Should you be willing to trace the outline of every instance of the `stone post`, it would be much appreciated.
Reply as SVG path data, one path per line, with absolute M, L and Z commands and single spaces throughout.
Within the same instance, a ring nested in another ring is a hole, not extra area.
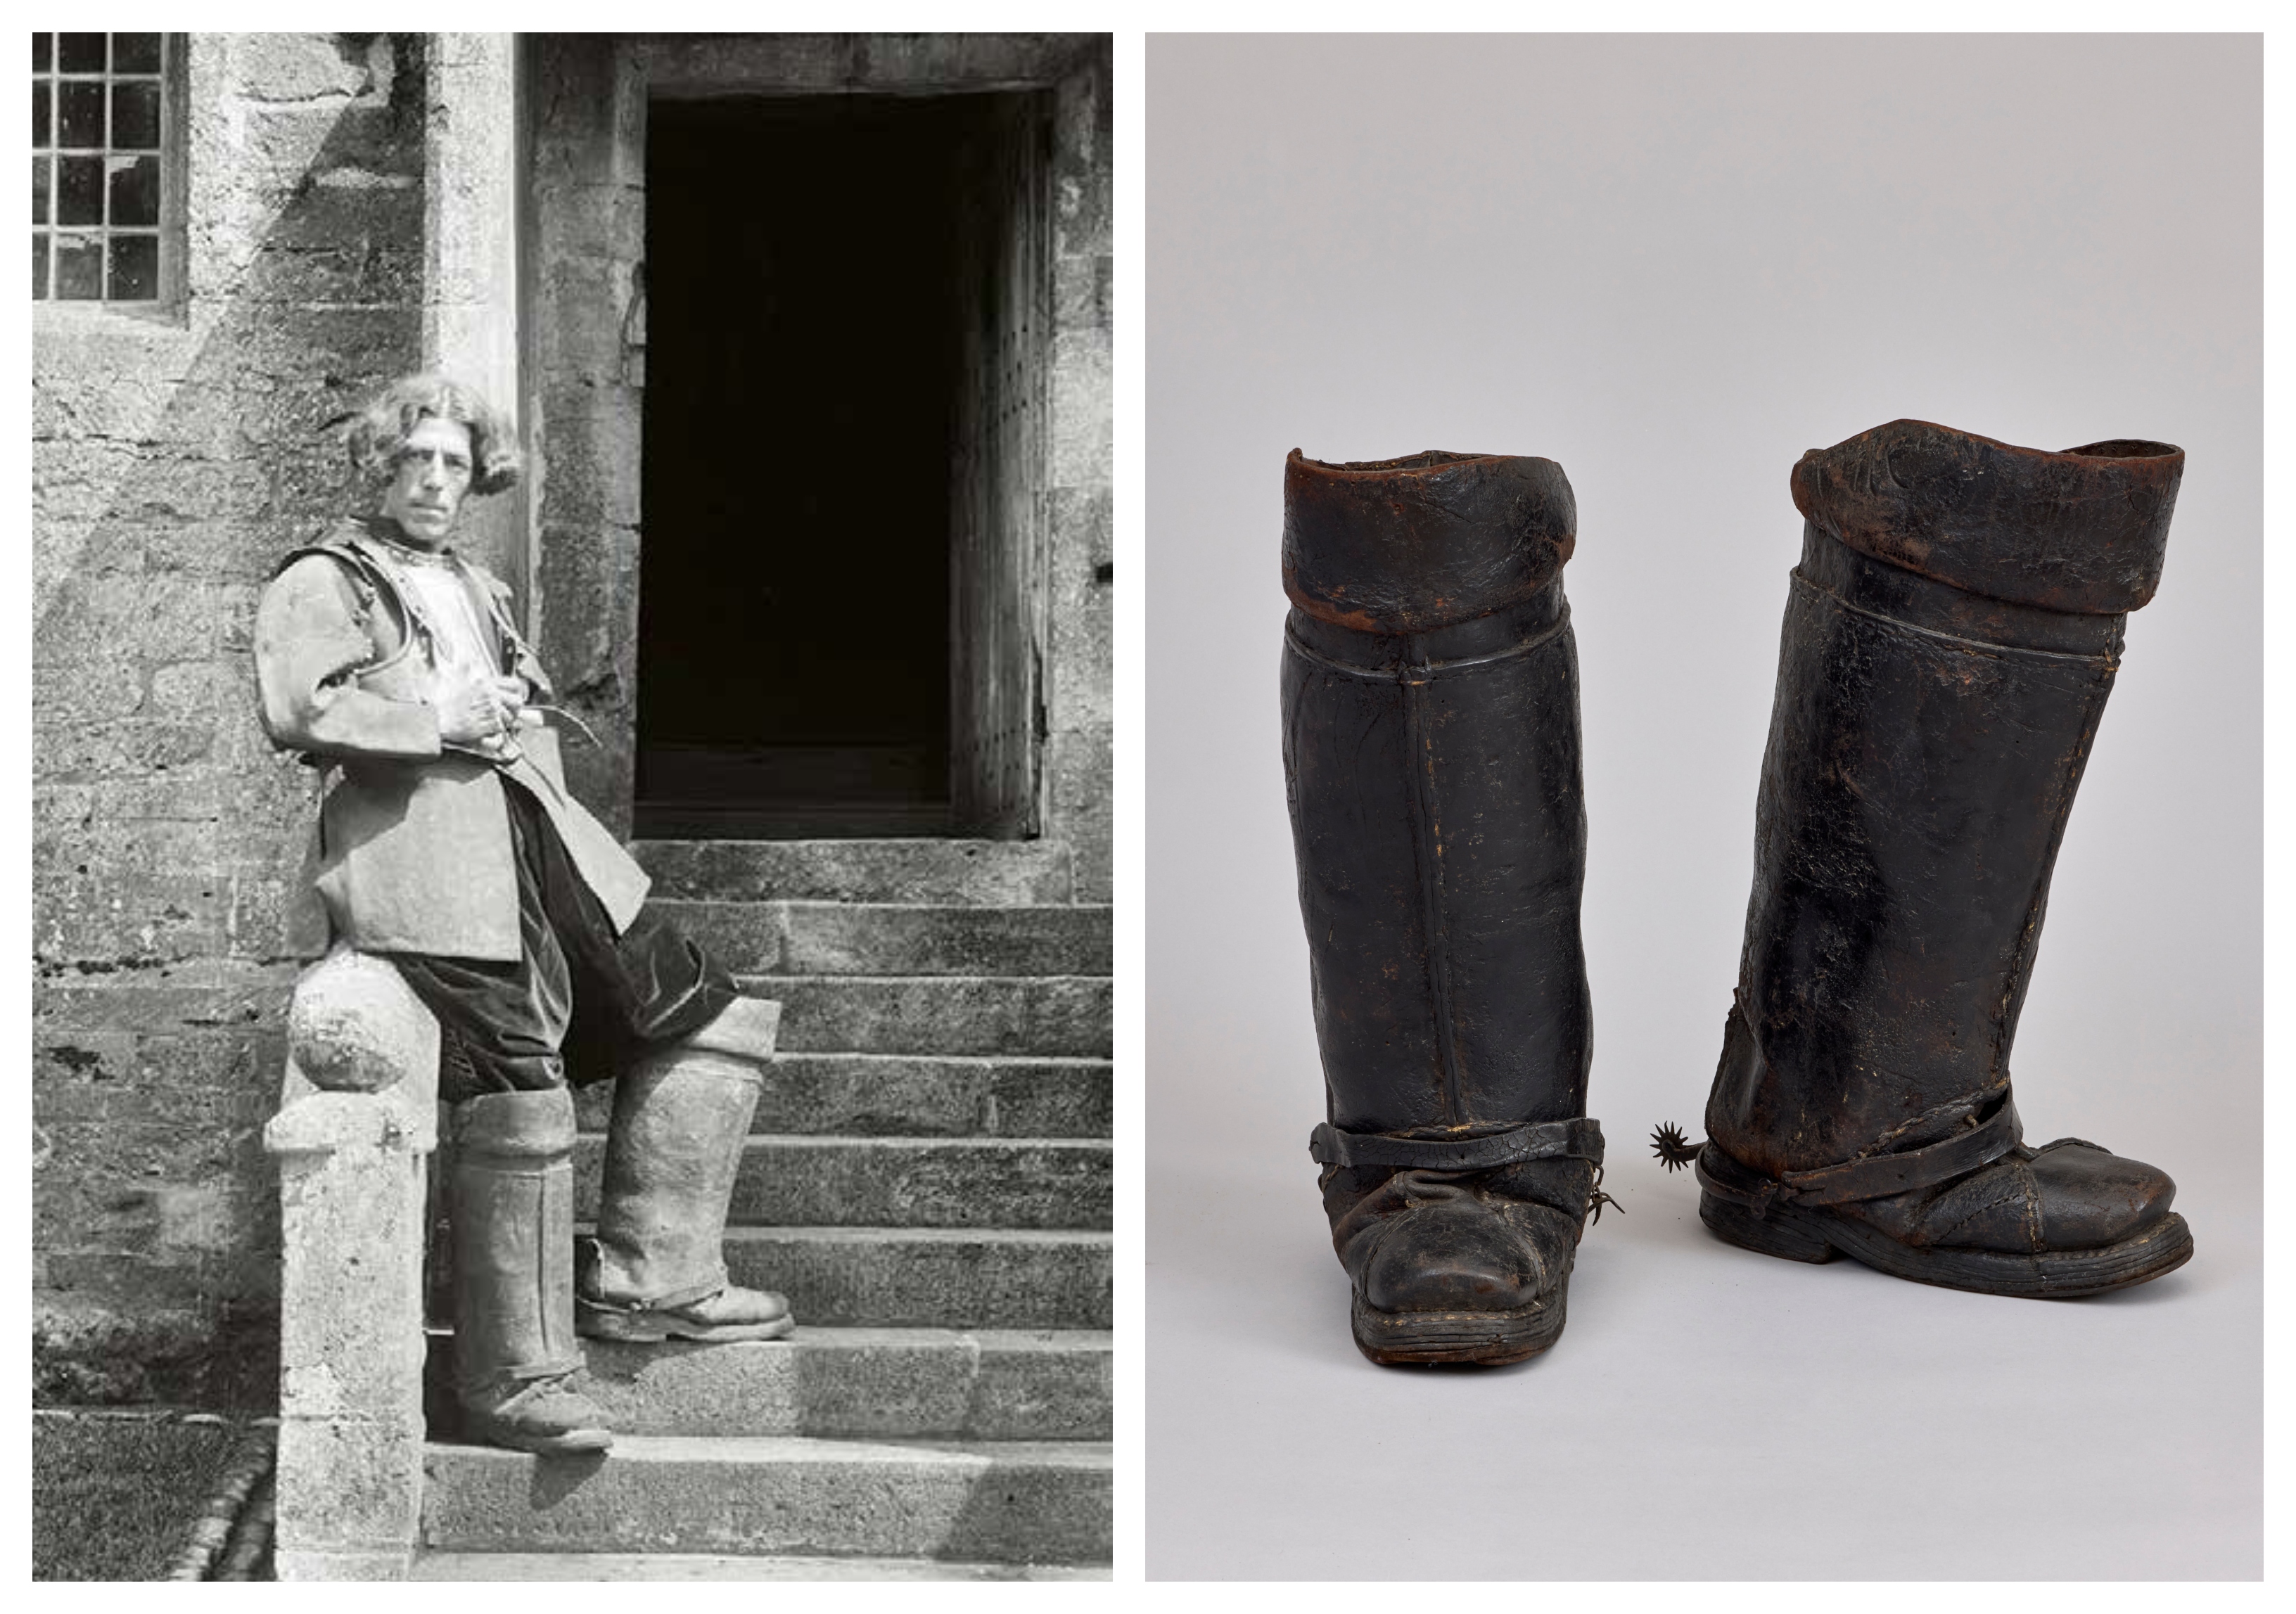
M 430 36 L 427 53 L 424 172 L 425 240 L 422 346 L 424 365 L 476 386 L 522 436 L 527 426 L 521 383 L 519 304 L 520 156 L 517 37 L 509 33 L 445 33 Z M 526 542 L 530 482 L 506 494 L 471 501 L 463 516 L 455 543 L 512 585 L 522 608 L 530 610 L 529 562 Z
M 303 973 L 291 1004 L 283 1107 L 265 1129 L 266 1148 L 279 1159 L 282 1216 L 281 1379 L 275 1556 L 280 1580 L 398 1579 L 406 1577 L 419 1528 L 422 1477 L 423 1277 L 426 1158 L 435 1147 L 438 1024 L 385 959 L 338 949 Z

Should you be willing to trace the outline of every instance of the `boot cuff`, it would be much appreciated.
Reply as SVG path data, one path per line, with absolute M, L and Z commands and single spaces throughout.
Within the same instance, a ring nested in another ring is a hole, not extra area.
M 1575 500 L 1561 466 L 1546 459 L 1427 451 L 1396 460 L 1332 464 L 1307 459 L 1295 448 L 1286 459 L 1283 566 L 1286 594 L 1308 616 L 1345 627 L 1385 634 L 1417 633 L 1476 619 L 1522 602 L 1555 581 L 1575 545 Z
M 465 1151 L 501 1157 L 550 1159 L 571 1151 L 577 1136 L 576 1113 L 570 1093 L 562 1088 L 484 1094 L 456 1105 L 452 1112 L 453 1143 Z
M 2053 453 L 2015 447 L 1923 422 L 1901 419 L 1803 456 L 1792 474 L 1794 504 L 1809 521 L 1856 550 L 1927 578 L 1988 597 L 2069 612 L 2114 615 L 2143 607 L 2157 590 L 2184 452 L 2165 443 L 2118 438 Z

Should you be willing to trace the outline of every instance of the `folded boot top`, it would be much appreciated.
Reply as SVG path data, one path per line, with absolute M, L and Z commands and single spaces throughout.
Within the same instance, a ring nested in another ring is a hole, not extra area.
M 2011 602 L 2077 613 L 2118 614 L 2143 607 L 2157 589 L 2184 457 L 2182 449 L 2161 442 L 2114 438 L 2056 453 L 2024 448 L 1924 422 L 1901 419 L 1802 456 L 1792 474 L 1792 498 L 1806 520 L 1855 550 L 1937 581 Z
M 1422 633 L 1488 615 L 1530 600 L 1554 581 L 1573 551 L 1577 515 L 1571 490 L 1560 465 L 1545 458 L 1427 452 L 1387 461 L 1330 463 L 1307 459 L 1295 448 L 1286 459 L 1283 565 L 1286 594 L 1308 616 L 1335 626 L 1385 635 Z

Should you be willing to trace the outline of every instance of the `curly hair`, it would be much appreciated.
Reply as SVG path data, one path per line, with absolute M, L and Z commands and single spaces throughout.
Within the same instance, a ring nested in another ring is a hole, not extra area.
M 488 495 L 504 491 L 517 483 L 521 463 L 519 447 L 506 422 L 473 388 L 440 374 L 419 374 L 394 381 L 362 409 L 348 417 L 343 435 L 351 463 L 361 478 L 372 481 L 388 478 L 409 434 L 427 417 L 463 424 L 471 438 L 472 459 L 471 494 Z

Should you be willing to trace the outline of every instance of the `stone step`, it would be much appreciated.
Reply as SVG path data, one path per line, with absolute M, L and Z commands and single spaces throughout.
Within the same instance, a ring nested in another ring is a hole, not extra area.
M 728 1219 L 734 1225 L 908 1227 L 1107 1228 L 1111 1212 L 1111 1144 L 1104 1139 L 958 1139 L 752 1135 L 745 1144 Z M 576 1155 L 577 1216 L 594 1217 L 597 1206 L 605 1139 L 595 1134 L 578 1138 Z
M 791 1053 L 847 1052 L 922 1054 L 1021 1055 L 1107 1058 L 1112 1041 L 1112 983 L 1108 977 L 973 978 L 962 977 L 745 977 L 738 978 L 745 993 L 782 1003 L 778 1049 Z
M 1067 903 L 1071 895 L 1070 854 L 1064 841 L 899 839 L 872 840 L 635 841 L 629 849 L 652 877 L 656 897 L 732 901 L 807 901 L 1004 906 Z
M 618 1432 L 638 1435 L 765 1435 L 854 1438 L 934 1438 L 986 1440 L 1108 1440 L 1111 1430 L 1111 1335 L 1104 1331 L 976 1331 L 807 1327 L 784 1340 L 707 1345 L 671 1342 L 646 1346 L 586 1339 L 586 1391 Z M 442 1330 L 429 1335 L 430 1381 L 443 1390 L 453 1382 L 452 1333 Z M 434 1428 L 452 1430 L 455 1416 L 442 1399 Z
M 1103 1331 L 958 1331 L 920 1329 L 851 1329 L 805 1326 L 787 1340 L 716 1346 L 585 1341 L 589 1390 L 618 1431 L 644 1435 L 767 1435 L 977 1440 L 1109 1440 L 1111 1423 L 1111 1335 Z
M 1035 1330 L 1111 1328 L 1111 1237 L 1103 1231 L 818 1227 L 730 1227 L 725 1240 L 726 1261 L 735 1282 L 786 1294 L 800 1326 Z
M 1038 905 L 999 907 L 820 902 L 659 899 L 649 905 L 708 946 L 731 971 L 770 975 L 932 976 L 1107 976 L 1112 972 L 1111 910 L 1105 906 Z
M 786 1437 L 623 1437 L 611 1453 L 589 1458 L 548 1458 L 480 1446 L 427 1445 L 421 1545 L 440 1551 L 789 1555 L 925 1559 L 969 1563 L 1107 1563 L 1111 1554 L 1111 1462 L 1107 1444 L 1078 1442 L 841 1441 Z
M 745 1556 L 693 1553 L 419 1553 L 410 1569 L 409 1579 L 433 1581 L 1012 1581 L 1107 1580 L 1112 1577 L 1109 1565 L 961 1563 L 920 1558 Z
M 1112 1069 L 1106 1059 L 1048 1059 L 844 1053 L 779 1054 L 770 1062 L 751 1129 L 767 1134 L 922 1136 L 1109 1137 L 1111 1132 Z M 576 1090 L 577 1108 L 585 1129 L 603 1130 L 611 1113 L 614 1085 L 606 1081 Z

